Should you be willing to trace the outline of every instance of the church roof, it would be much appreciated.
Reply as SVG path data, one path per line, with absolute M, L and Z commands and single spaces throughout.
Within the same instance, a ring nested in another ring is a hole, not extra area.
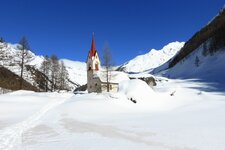
M 96 47 L 94 37 L 94 32 L 92 35 L 92 39 L 91 48 L 89 52 L 89 58 L 92 58 L 92 56 L 96 56 L 95 55 L 97 51 L 96 52 Z
M 120 83 L 120 82 L 125 80 L 129 80 L 129 78 L 127 74 L 122 72 L 116 71 L 110 71 L 109 79 L 109 83 L 113 83 L 116 84 Z M 96 76 L 99 77 L 99 78 L 102 83 L 106 83 L 107 81 L 106 76 L 106 72 L 104 71 L 102 71 L 98 73 L 97 72 Z

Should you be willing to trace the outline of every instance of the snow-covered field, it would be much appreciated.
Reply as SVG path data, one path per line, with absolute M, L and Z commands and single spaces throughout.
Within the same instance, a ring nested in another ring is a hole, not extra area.
M 0 95 L 0 149 L 42 149 L 47 150 L 51 149 L 102 150 L 123 150 L 127 149 L 132 150 L 225 150 L 225 93 L 207 92 L 201 90 L 209 87 L 206 84 L 197 82 L 193 80 L 168 80 L 164 78 L 160 78 L 161 81 L 155 89 L 149 89 L 142 83 L 137 80 L 133 80 L 132 82 L 124 81 L 120 87 L 121 89 L 119 93 L 88 94 L 74 95 L 70 93 L 38 93 L 22 91 Z M 133 103 L 129 99 L 131 95 L 138 103 Z

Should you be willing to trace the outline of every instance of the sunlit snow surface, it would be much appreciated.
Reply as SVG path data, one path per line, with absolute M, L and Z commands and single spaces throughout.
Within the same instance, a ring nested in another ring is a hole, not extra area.
M 201 89 L 209 88 L 207 84 L 199 83 L 194 80 L 169 80 L 161 77 L 157 87 L 150 91 L 143 82 L 139 82 L 138 80 L 126 81 L 120 85 L 121 89 L 119 93 L 111 94 L 106 93 L 98 94 L 94 93 L 90 94 L 75 95 L 68 93 L 38 93 L 23 91 L 0 95 L 0 149 L 40 149 L 47 150 L 51 149 L 58 150 L 64 149 L 69 150 L 123 150 L 127 149 L 132 150 L 221 150 L 225 149 L 225 93 L 206 92 Z M 128 100 L 129 96 L 136 96 L 137 104 Z
M 86 63 L 77 61 L 74 61 L 66 59 L 61 59 L 64 63 L 69 74 L 69 79 L 75 83 L 80 84 L 78 85 L 83 85 L 87 83 L 87 78 Z
M 158 67 L 166 62 L 171 58 L 183 47 L 184 43 L 185 42 L 173 42 L 171 43 L 170 43 L 165 46 L 160 50 L 151 49 L 148 53 L 141 55 L 138 56 L 122 65 L 123 66 L 125 71 L 130 72 L 137 72 L 150 71 L 155 68 Z

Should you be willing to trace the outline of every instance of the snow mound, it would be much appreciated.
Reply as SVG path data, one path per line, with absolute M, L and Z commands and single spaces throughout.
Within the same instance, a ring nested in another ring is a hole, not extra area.
M 122 81 L 119 85 L 119 92 L 120 92 L 126 95 L 128 99 L 130 99 L 134 100 L 138 102 L 149 100 L 151 100 L 151 99 L 154 94 L 154 92 L 152 88 L 147 85 L 144 81 L 137 79 L 133 80 Z

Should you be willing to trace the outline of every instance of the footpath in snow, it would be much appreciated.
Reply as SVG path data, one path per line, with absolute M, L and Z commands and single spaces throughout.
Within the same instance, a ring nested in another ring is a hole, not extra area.
M 0 129 L 0 149 L 11 149 L 16 148 L 20 143 L 21 145 L 22 140 L 21 138 L 23 133 L 30 128 L 31 128 L 36 125 L 45 114 L 50 110 L 61 104 L 67 100 L 71 95 L 72 94 L 60 94 L 60 95 L 56 93 L 39 94 L 31 92 L 25 91 L 19 91 L 11 94 L 7 94 L 2 96 L 1 97 L 0 103 L 3 102 L 2 111 L 5 111 L 5 115 L 9 117 L 4 119 L 9 122 L 13 122 L 16 124 L 11 125 L 11 126 Z M 16 123 L 18 118 L 19 118 L 24 121 Z M 7 111 L 12 109 L 12 105 L 14 110 L 10 112 L 13 114 L 11 114 Z M 21 109 L 23 109 L 22 115 L 20 114 Z M 13 118 L 11 115 L 14 115 Z

